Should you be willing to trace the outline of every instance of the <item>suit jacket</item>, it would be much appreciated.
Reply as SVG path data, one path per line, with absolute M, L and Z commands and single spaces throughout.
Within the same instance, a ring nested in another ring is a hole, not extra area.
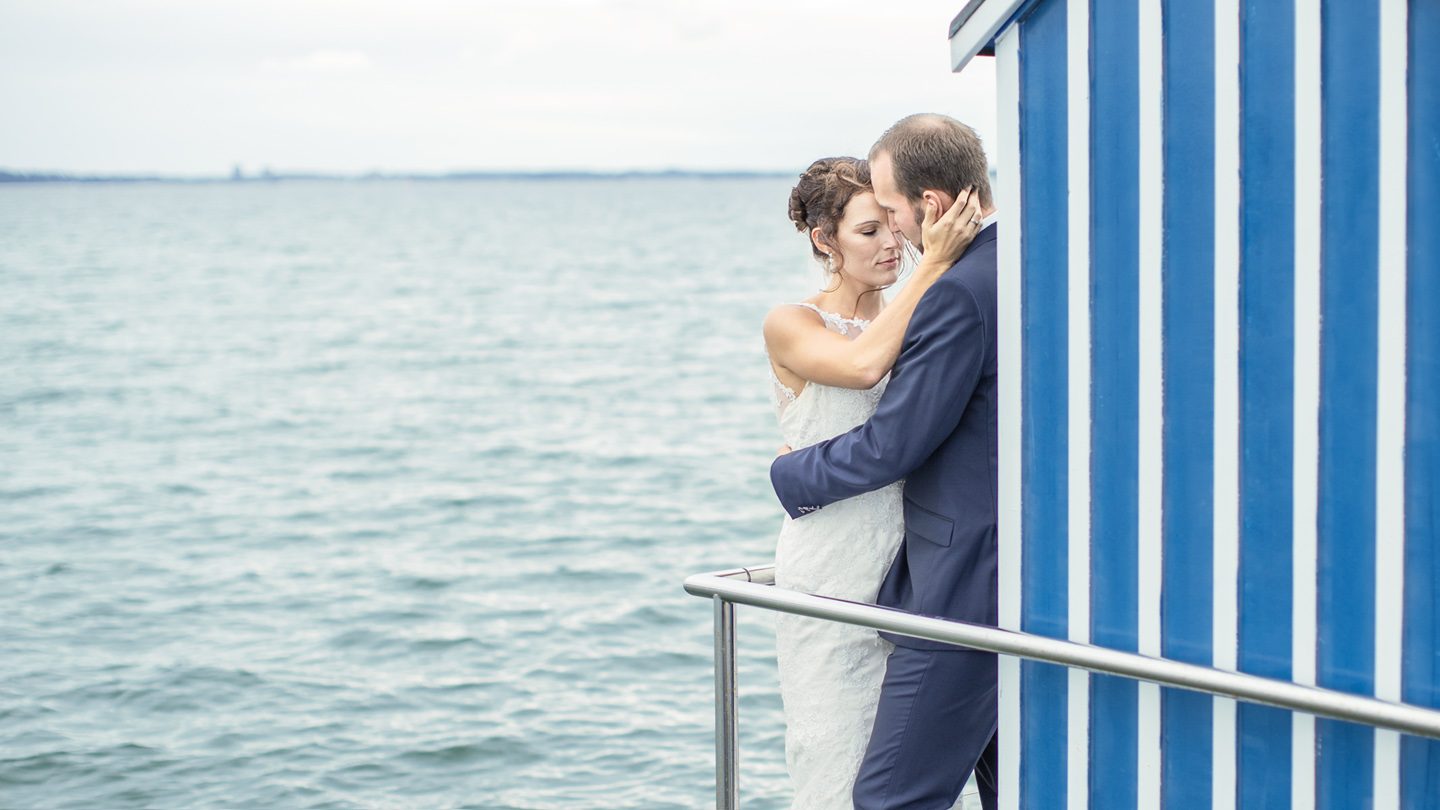
M 904 540 L 878 595 L 877 604 L 913 612 L 994 626 L 997 622 L 997 482 L 996 224 L 981 232 L 954 265 L 925 294 L 915 309 L 878 410 L 866 423 L 836 438 L 778 457 L 771 467 L 771 482 L 786 512 L 795 520 L 836 501 L 879 488 L 904 477 Z M 897 645 L 925 649 L 954 649 L 940 643 L 882 634 Z

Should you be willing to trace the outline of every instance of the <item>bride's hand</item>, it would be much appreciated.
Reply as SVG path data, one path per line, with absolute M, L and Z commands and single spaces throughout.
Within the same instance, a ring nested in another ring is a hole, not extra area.
M 922 224 L 922 239 L 925 248 L 921 264 L 933 272 L 942 273 L 956 261 L 982 228 L 979 197 L 972 188 L 967 190 L 943 215 L 937 216 L 937 204 L 933 199 L 926 198 L 924 220 Z

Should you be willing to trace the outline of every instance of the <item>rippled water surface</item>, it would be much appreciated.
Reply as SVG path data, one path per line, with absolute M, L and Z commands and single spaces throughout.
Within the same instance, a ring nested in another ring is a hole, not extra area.
M 680 590 L 685 574 L 770 559 L 780 516 L 765 475 L 778 435 L 768 403 L 759 323 L 770 304 L 804 296 L 812 280 L 803 242 L 784 219 L 787 180 L 651 180 L 558 182 L 0 186 L 0 679 L 0 808 L 698 808 L 714 803 L 710 605 Z M 783 808 L 788 801 L 769 619 L 742 608 L 742 794 L 748 808 Z

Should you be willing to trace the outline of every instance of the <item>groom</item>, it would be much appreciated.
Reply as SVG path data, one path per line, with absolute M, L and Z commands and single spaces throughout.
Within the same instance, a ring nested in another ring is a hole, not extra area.
M 771 468 L 772 484 L 787 513 L 797 519 L 839 500 L 882 487 L 903 477 L 905 538 L 878 595 L 879 606 L 993 626 L 997 623 L 997 536 L 996 234 L 987 163 L 978 139 L 970 128 L 946 116 L 923 114 L 902 119 L 883 135 L 868 155 L 876 200 L 889 212 L 890 227 L 920 247 L 924 206 L 930 200 L 942 215 L 968 187 L 979 193 L 984 227 L 953 267 L 928 290 L 915 309 L 886 390 L 874 415 L 866 423 L 834 439 L 778 457 Z M 896 647 L 889 658 L 876 720 L 853 793 L 855 810 L 949 810 L 974 769 L 985 810 L 996 808 L 997 659 L 994 654 L 883 633 Z

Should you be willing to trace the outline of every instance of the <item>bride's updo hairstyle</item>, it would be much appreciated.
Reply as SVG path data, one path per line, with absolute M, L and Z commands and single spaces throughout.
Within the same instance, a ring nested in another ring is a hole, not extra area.
M 856 194 L 872 190 L 867 161 L 851 157 L 832 157 L 815 161 L 800 177 L 789 198 L 789 216 L 799 232 L 807 234 L 819 228 L 819 241 L 834 250 L 839 225 L 849 202 Z M 830 258 L 811 240 L 812 254 L 824 263 Z

